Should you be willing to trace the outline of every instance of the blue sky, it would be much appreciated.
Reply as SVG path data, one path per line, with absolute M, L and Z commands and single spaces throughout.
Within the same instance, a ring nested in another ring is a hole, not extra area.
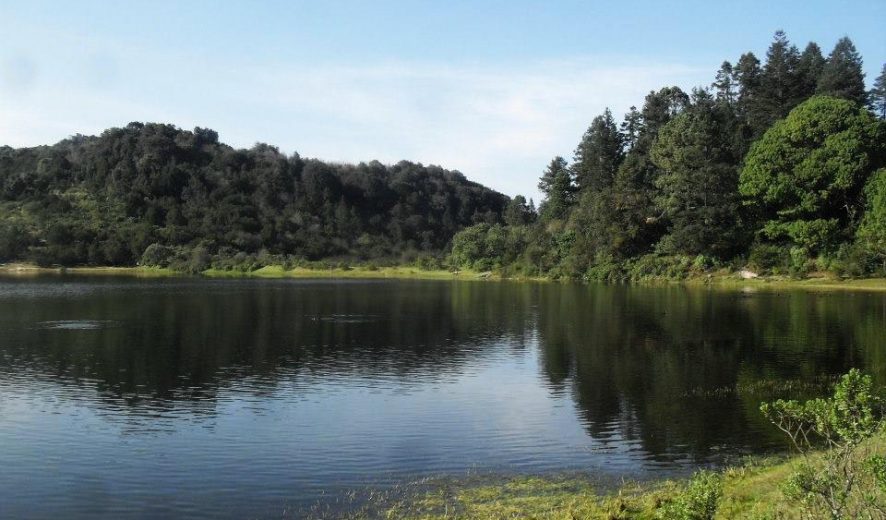
M 618 118 L 632 104 L 640 105 L 646 92 L 669 84 L 687 88 L 709 84 L 720 63 L 750 50 L 762 57 L 775 29 L 782 28 L 799 48 L 813 39 L 828 53 L 839 36 L 850 35 L 863 57 L 870 84 L 886 59 L 886 0 L 864 2 L 784 1 L 749 2 L 435 1 L 201 1 L 53 2 L 0 0 L 0 144 L 19 146 L 53 143 L 74 133 L 92 134 L 133 121 L 169 122 L 184 128 L 200 126 L 216 129 L 223 141 L 242 148 L 261 140 L 304 156 L 347 162 L 376 159 L 387 162 L 405 159 L 441 165 L 511 195 L 521 193 L 538 198 L 536 180 L 552 156 L 569 156 L 591 119 L 609 105 Z

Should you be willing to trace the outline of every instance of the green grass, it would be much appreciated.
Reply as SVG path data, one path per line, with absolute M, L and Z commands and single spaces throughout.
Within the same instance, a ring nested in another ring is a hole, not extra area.
M 283 266 L 274 265 L 263 267 L 254 271 L 232 271 L 212 269 L 203 272 L 203 276 L 216 277 L 244 277 L 267 278 L 338 278 L 361 279 L 381 279 L 385 278 L 406 279 L 475 280 L 493 277 L 472 271 L 461 271 L 454 273 L 447 270 L 425 270 L 415 267 L 382 267 L 373 269 L 364 267 L 322 269 L 297 267 L 287 271 Z
M 375 279 L 489 280 L 550 281 L 546 278 L 506 278 L 495 272 L 480 272 L 468 270 L 453 272 L 446 270 L 429 270 L 408 266 L 379 267 L 373 268 L 362 266 L 344 268 L 340 267 L 326 269 L 298 267 L 288 270 L 279 265 L 271 265 L 252 271 L 209 269 L 200 274 L 204 276 L 216 278 L 324 278 Z M 846 279 L 820 277 L 816 278 L 796 279 L 781 277 L 767 277 L 745 280 L 732 273 L 720 272 L 715 274 L 676 281 L 653 281 L 633 282 L 633 285 L 668 285 L 681 284 L 693 287 L 702 286 L 730 290 L 781 290 L 804 289 L 820 291 L 886 291 L 886 278 Z M 175 276 L 183 274 L 166 268 L 146 267 L 98 267 L 42 268 L 27 264 L 0 264 L 0 274 L 25 276 L 46 273 L 60 273 L 94 275 L 127 275 L 147 277 Z
M 95 267 L 91 266 L 85 267 L 39 267 L 29 264 L 12 263 L 14 264 L 0 264 L 0 275 L 31 276 L 50 274 L 66 274 L 112 276 L 159 277 L 181 276 L 181 274 L 170 269 L 155 267 Z
M 375 502 L 345 517 L 355 519 L 374 518 L 430 520 L 490 520 L 523 519 L 547 520 L 634 519 L 642 520 L 659 518 L 664 504 L 672 500 L 686 489 L 688 480 L 671 480 L 642 483 L 625 483 L 615 491 L 598 490 L 587 477 L 545 477 L 524 476 L 508 478 L 430 481 L 394 498 L 374 494 L 368 502 Z M 802 516 L 796 504 L 789 501 L 781 491 L 781 486 L 802 460 L 800 456 L 757 458 L 721 471 L 723 486 L 715 518 L 721 520 L 738 519 L 755 520 L 770 519 L 799 520 Z M 886 453 L 886 433 L 868 441 L 859 458 L 875 453 Z M 874 486 L 873 482 L 861 481 L 860 486 Z

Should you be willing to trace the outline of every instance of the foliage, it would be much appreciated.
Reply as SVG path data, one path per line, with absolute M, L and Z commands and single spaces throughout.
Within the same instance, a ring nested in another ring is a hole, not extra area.
M 606 109 L 603 114 L 594 119 L 576 149 L 572 167 L 578 189 L 588 189 L 598 191 L 611 186 L 614 181 L 618 168 L 624 158 L 624 139 L 615 122 L 610 111 Z
M 856 234 L 856 239 L 858 247 L 877 261 L 881 262 L 884 273 L 886 273 L 886 167 L 874 173 L 868 181 L 865 188 L 866 209 Z
M 872 90 L 869 95 L 872 107 L 877 115 L 882 119 L 886 119 L 886 64 L 884 64 L 879 75 L 876 79 Z
M 712 520 L 718 509 L 718 503 L 722 495 L 722 488 L 723 484 L 721 474 L 707 471 L 700 471 L 693 476 L 685 490 L 680 493 L 672 500 L 666 502 L 662 508 L 657 511 L 657 518 L 664 520 Z
M 546 197 L 540 208 L 540 217 L 545 221 L 560 219 L 564 218 L 575 202 L 576 187 L 574 183 L 573 175 L 565 159 L 558 156 L 552 160 L 539 182 L 538 187 Z
M 631 107 L 619 125 L 609 109 L 594 118 L 576 146 L 572 164 L 558 156 L 545 168 L 538 186 L 545 196 L 538 209 L 522 195 L 510 199 L 467 180 L 460 172 L 410 162 L 335 164 L 285 154 L 264 143 L 242 151 L 220 143 L 216 132 L 201 127 L 187 132 L 170 125 L 133 123 L 95 137 L 75 136 L 51 146 L 17 149 L 0 146 L 0 262 L 26 261 L 44 265 L 149 265 L 193 272 L 206 268 L 247 273 L 270 265 L 297 265 L 301 263 L 414 265 L 427 270 L 443 267 L 496 270 L 501 274 L 611 280 L 693 276 L 720 266 L 750 267 L 772 273 L 797 275 L 822 269 L 853 277 L 885 272 L 882 173 L 872 174 L 886 165 L 886 125 L 866 110 L 861 58 L 848 38 L 841 39 L 825 60 L 818 45 L 811 41 L 801 52 L 778 30 L 762 61 L 749 52 L 720 66 L 709 91 L 697 89 L 690 95 L 674 85 L 649 92 L 640 108 Z M 872 107 L 884 118 L 884 70 L 868 96 Z
M 660 194 L 656 197 L 657 205 L 671 222 L 661 248 L 670 253 L 727 255 L 739 245 L 739 203 L 735 187 L 738 178 L 737 161 L 732 139 L 737 123 L 725 105 L 716 103 L 705 92 L 696 92 L 696 99 L 693 105 L 662 128 L 651 151 L 652 160 L 662 170 L 655 182 Z
M 800 504 L 810 515 L 832 519 L 859 518 L 886 503 L 886 493 L 860 493 L 858 485 L 864 472 L 872 471 L 879 480 L 879 459 L 869 459 L 867 465 L 859 465 L 856 453 L 866 440 L 883 431 L 885 425 L 883 401 L 874 389 L 871 378 L 854 369 L 841 378 L 831 398 L 810 400 L 804 403 L 780 400 L 762 405 L 760 412 L 788 436 L 795 449 L 805 457 L 799 468 L 787 481 L 784 488 L 786 495 Z M 820 460 L 814 460 L 809 456 L 818 448 L 826 448 Z
M 132 123 L 123 128 L 111 128 L 97 137 L 76 136 L 51 146 L 16 149 L 0 146 L 0 260 L 21 260 L 47 264 L 132 265 L 139 261 L 152 265 L 175 264 L 191 272 L 206 264 L 206 257 L 227 249 L 253 255 L 264 249 L 272 253 L 297 255 L 314 260 L 332 257 L 362 259 L 416 258 L 421 253 L 434 255 L 446 249 L 454 232 L 478 222 L 499 222 L 508 198 L 469 181 L 461 173 L 404 161 L 390 166 L 375 161 L 356 165 L 334 164 L 282 154 L 277 148 L 261 143 L 248 150 L 237 150 L 218 142 L 217 133 L 200 127 L 188 132 L 170 125 Z M 182 258 L 171 259 L 168 248 L 184 252 Z
M 466 228 L 454 236 L 450 261 L 453 266 L 481 271 L 487 271 L 514 263 L 525 248 L 528 241 L 526 227 L 506 227 L 499 225 L 480 224 Z
M 816 96 L 800 105 L 785 119 L 777 122 L 750 150 L 741 173 L 739 187 L 741 194 L 748 198 L 748 204 L 759 209 L 766 219 L 762 234 L 770 240 L 788 239 L 812 253 L 834 247 L 841 239 L 841 233 L 853 228 L 860 215 L 862 188 L 870 172 L 883 161 L 884 128 L 868 112 L 849 101 L 828 97 Z
M 848 37 L 844 37 L 839 40 L 830 54 L 822 69 L 821 75 L 817 87 L 817 93 L 839 97 L 852 101 L 858 105 L 865 105 L 867 101 L 867 94 L 865 86 L 862 60 L 854 45 Z

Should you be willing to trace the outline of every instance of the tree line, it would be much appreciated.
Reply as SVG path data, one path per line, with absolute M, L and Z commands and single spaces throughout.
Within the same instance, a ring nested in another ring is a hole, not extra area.
M 24 148 L 0 147 L 0 261 L 28 261 L 43 265 L 155 265 L 197 272 L 212 266 L 223 268 L 250 268 L 260 264 L 338 259 L 345 262 L 374 261 L 398 263 L 443 256 L 455 232 L 471 224 L 499 222 L 509 198 L 466 179 L 460 172 L 404 161 L 390 166 L 379 163 L 335 164 L 283 154 L 275 147 L 260 143 L 249 149 L 235 149 L 219 142 L 217 132 L 201 128 L 186 132 L 171 125 L 132 123 L 122 128 L 111 128 L 95 138 L 78 135 L 51 146 Z
M 733 63 L 725 60 L 709 86 L 686 92 L 675 86 L 648 93 L 641 108 L 631 107 L 620 123 L 608 109 L 594 119 L 576 147 L 571 163 L 559 156 L 550 161 L 538 184 L 545 197 L 536 213 L 522 197 L 515 197 L 505 210 L 503 225 L 483 222 L 454 236 L 451 261 L 458 266 L 520 274 L 600 280 L 677 277 L 721 267 L 746 267 L 773 273 L 801 274 L 814 270 L 836 271 L 849 275 L 886 275 L 886 64 L 870 90 L 866 90 L 861 57 L 849 38 L 841 38 L 826 58 L 815 42 L 801 51 L 778 30 L 762 62 L 750 51 Z

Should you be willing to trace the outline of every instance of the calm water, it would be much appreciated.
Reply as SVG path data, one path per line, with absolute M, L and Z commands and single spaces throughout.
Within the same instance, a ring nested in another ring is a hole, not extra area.
M 773 396 L 812 396 L 833 375 L 858 365 L 886 383 L 886 296 L 874 293 L 740 293 L 676 287 L 650 288 L 543 284 L 395 281 L 128 280 L 53 277 L 26 280 L 0 279 L 0 518 L 280 517 L 280 512 L 340 496 L 348 490 L 388 486 L 427 476 L 462 476 L 474 471 L 500 474 L 581 471 L 599 478 L 652 478 L 681 474 L 737 456 L 781 448 L 779 436 L 758 416 L 758 403 Z

